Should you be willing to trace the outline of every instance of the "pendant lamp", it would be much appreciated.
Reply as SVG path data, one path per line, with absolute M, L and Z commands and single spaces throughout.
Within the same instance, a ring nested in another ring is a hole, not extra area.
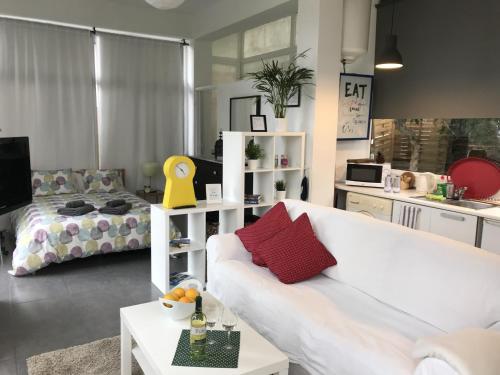
M 158 9 L 164 10 L 173 9 L 179 7 L 183 2 L 184 4 L 184 0 L 145 0 L 147 3 L 154 7 Z
M 403 61 L 402 56 L 397 47 L 397 35 L 393 33 L 395 12 L 396 0 L 394 0 L 393 3 L 392 15 L 390 35 L 387 35 L 383 51 L 377 58 L 375 67 L 378 69 L 388 70 L 399 69 L 403 67 Z

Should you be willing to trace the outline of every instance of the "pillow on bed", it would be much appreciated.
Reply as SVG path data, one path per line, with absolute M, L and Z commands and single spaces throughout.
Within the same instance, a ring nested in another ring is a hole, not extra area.
M 118 170 L 110 169 L 86 169 L 83 176 L 84 186 L 84 193 L 94 193 L 111 192 L 111 193 L 124 190 L 123 182 Z
M 46 196 L 58 194 L 69 194 L 78 193 L 71 179 L 72 171 L 71 169 L 64 169 L 62 170 L 32 170 L 32 188 L 33 196 Z

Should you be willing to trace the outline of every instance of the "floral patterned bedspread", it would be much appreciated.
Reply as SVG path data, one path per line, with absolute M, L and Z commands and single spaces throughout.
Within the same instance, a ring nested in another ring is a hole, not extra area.
M 9 272 L 18 276 L 27 275 L 52 263 L 60 263 L 76 258 L 88 257 L 95 254 L 99 254 L 146 248 L 150 247 L 151 238 L 150 233 L 150 204 L 131 193 L 123 191 L 114 193 L 76 194 L 64 194 L 33 198 L 33 203 L 16 211 L 13 215 L 14 224 L 16 229 L 16 248 L 13 255 L 13 270 Z M 57 209 L 64 206 L 67 202 L 75 200 L 83 200 L 87 203 L 94 205 L 97 209 L 112 199 L 123 199 L 132 204 L 132 208 L 126 215 L 112 215 L 100 214 L 97 210 L 82 216 L 64 216 L 57 214 Z

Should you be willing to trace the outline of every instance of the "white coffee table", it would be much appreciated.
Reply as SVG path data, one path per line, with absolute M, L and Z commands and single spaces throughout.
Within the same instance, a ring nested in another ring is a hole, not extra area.
M 172 361 L 175 354 L 179 338 L 183 329 L 189 329 L 189 320 L 174 321 L 167 318 L 158 301 L 152 302 L 120 309 L 121 325 L 121 375 L 131 375 L 131 363 L 133 354 L 146 375 L 197 374 L 216 375 L 242 374 L 261 375 L 277 374 L 282 375 L 288 374 L 289 362 L 287 356 L 280 351 L 241 319 L 238 322 L 236 330 L 241 332 L 239 360 L 238 368 L 231 369 L 172 366 Z M 214 299 L 209 293 L 204 292 L 202 297 Z M 132 346 L 132 337 L 137 345 Z

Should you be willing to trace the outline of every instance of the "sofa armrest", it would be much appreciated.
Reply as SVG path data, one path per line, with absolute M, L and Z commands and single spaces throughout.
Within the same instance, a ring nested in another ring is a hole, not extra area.
M 208 267 L 213 266 L 218 262 L 226 260 L 232 260 L 251 261 L 251 255 L 245 248 L 239 238 L 239 237 L 232 233 L 228 234 L 216 235 L 210 237 L 206 243 Z
M 500 358 L 498 355 L 498 349 L 500 346 L 500 332 L 492 329 L 470 328 L 445 334 L 421 338 L 417 341 L 413 351 L 413 357 L 421 362 L 414 373 L 417 375 L 424 373 L 419 367 L 424 368 L 424 361 L 429 362 L 429 358 L 438 359 L 445 362 L 452 368 L 462 375 L 498 375 L 500 372 Z

